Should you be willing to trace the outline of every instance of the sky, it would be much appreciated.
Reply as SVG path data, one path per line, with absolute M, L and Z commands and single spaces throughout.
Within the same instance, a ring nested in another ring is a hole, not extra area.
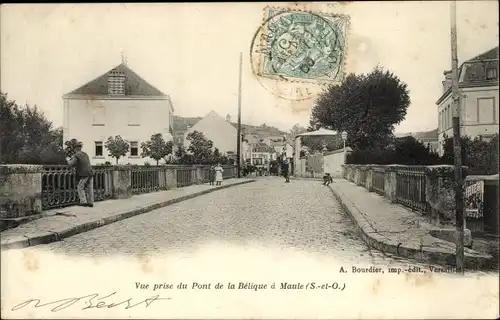
M 258 125 L 265 123 L 287 131 L 296 123 L 308 125 L 310 111 L 294 112 L 290 101 L 274 96 L 262 86 L 251 70 L 249 54 L 251 41 L 263 18 L 264 3 L 197 3 L 146 4 L 10 4 L 0 6 L 1 48 L 0 55 L 1 91 L 19 103 L 36 104 L 56 126 L 62 125 L 62 95 L 77 88 L 121 63 L 121 54 L 123 50 L 129 67 L 147 81 L 172 98 L 176 116 L 205 116 L 211 109 L 223 116 L 229 114 L 236 120 L 238 101 L 238 82 L 239 54 L 243 51 L 242 123 Z M 443 1 L 407 2 L 392 1 L 386 2 L 303 3 L 307 10 L 340 13 L 350 15 L 346 72 L 367 73 L 378 65 L 392 71 L 409 86 L 411 102 L 405 121 L 397 127 L 396 132 L 409 132 L 431 130 L 437 128 L 437 107 L 435 103 L 442 93 L 443 71 L 451 68 L 450 29 L 450 3 Z M 460 63 L 498 45 L 498 1 L 457 1 L 458 54 Z M 314 98 L 304 102 L 309 110 L 314 106 Z M 282 8 L 287 3 L 278 3 Z

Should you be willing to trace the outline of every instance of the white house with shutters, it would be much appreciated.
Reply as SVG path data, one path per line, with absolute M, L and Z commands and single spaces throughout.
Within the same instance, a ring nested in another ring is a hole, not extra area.
M 126 64 L 122 63 L 104 74 L 73 91 L 63 95 L 63 138 L 65 142 L 74 138 L 83 143 L 83 149 L 90 157 L 92 164 L 101 164 L 108 161 L 114 164 L 116 160 L 109 156 L 104 144 L 109 137 L 119 135 L 130 143 L 130 149 L 127 155 L 119 159 L 119 164 L 143 164 L 147 162 L 154 164 L 154 160 L 147 158 L 141 158 L 140 144 L 150 139 L 151 135 L 161 133 L 166 141 L 172 141 L 173 115 L 174 109 L 170 97 L 149 84 L 129 68 Z

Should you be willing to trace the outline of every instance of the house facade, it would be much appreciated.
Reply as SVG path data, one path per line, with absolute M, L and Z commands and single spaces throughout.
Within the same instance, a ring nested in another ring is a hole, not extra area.
M 119 158 L 119 164 L 132 164 L 157 163 L 153 160 L 148 158 L 141 158 L 141 143 L 149 140 L 152 134 L 161 133 L 166 141 L 172 141 L 172 125 L 174 108 L 170 97 L 149 84 L 129 68 L 126 64 L 122 63 L 104 74 L 75 90 L 63 96 L 63 138 L 65 142 L 74 138 L 83 143 L 83 149 L 90 157 L 92 164 L 101 164 L 108 161 L 115 165 L 116 160 L 108 155 L 105 145 L 107 137 L 119 135 L 130 143 L 130 149 L 126 156 Z
M 236 154 L 237 150 L 237 130 L 228 120 L 222 117 L 214 111 L 210 111 L 208 114 L 186 130 L 184 134 L 183 144 L 186 149 L 190 146 L 190 141 L 186 138 L 189 134 L 195 131 L 202 132 L 206 138 L 212 141 L 214 148 L 218 148 L 221 153 L 227 155 Z
M 465 62 L 461 65 L 458 72 L 459 84 L 461 119 L 461 135 L 466 135 L 472 138 L 479 137 L 487 139 L 493 135 L 498 133 L 499 113 L 499 79 L 498 75 L 499 47 L 496 47 Z M 445 137 L 453 137 L 452 121 L 453 111 L 451 92 L 451 71 L 444 71 L 445 79 L 443 82 L 443 93 L 436 103 L 438 107 L 438 152 L 442 156 Z

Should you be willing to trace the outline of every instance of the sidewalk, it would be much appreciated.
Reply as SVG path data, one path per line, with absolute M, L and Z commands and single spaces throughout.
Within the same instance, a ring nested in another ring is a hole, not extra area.
M 336 197 L 355 224 L 363 239 L 366 243 L 377 250 L 426 263 L 445 265 L 455 265 L 455 244 L 438 238 L 432 237 L 429 231 L 439 229 L 428 222 L 426 218 L 398 204 L 394 204 L 385 198 L 373 192 L 369 192 L 362 187 L 343 179 L 336 179 L 330 187 Z M 469 269 L 490 269 L 492 264 L 492 256 L 465 248 L 465 266 Z
M 93 208 L 75 206 L 44 211 L 42 218 L 23 224 L 15 228 L 6 230 L 0 234 L 2 250 L 16 248 L 21 248 L 50 243 L 118 221 L 205 194 L 218 190 L 247 183 L 254 182 L 255 180 L 244 178 L 225 179 L 222 186 L 211 186 L 207 184 L 198 185 L 132 196 L 131 198 L 96 202 Z

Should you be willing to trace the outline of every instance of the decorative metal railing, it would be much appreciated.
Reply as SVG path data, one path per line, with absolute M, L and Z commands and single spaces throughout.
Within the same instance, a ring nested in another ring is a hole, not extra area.
M 365 169 L 363 169 L 359 171 L 359 184 L 364 187 L 366 187 L 367 174 L 367 170 Z
M 416 166 L 416 167 L 407 166 L 396 169 L 396 198 L 397 202 L 412 209 L 425 213 L 427 208 L 426 195 L 426 180 L 425 167 Z
M 385 174 L 384 169 L 380 168 L 374 168 L 372 174 L 372 187 L 375 192 L 381 195 L 385 195 Z
M 177 166 L 173 167 L 165 166 L 128 166 L 119 170 L 129 170 L 130 172 L 132 194 L 140 194 L 158 191 L 167 189 L 167 182 L 168 170 L 175 170 L 177 176 L 171 177 L 176 179 L 177 187 L 184 187 L 200 183 L 208 183 L 210 176 L 210 168 L 207 166 L 200 167 L 192 166 L 187 167 Z M 77 204 L 79 201 L 77 190 L 77 186 L 78 182 L 73 168 L 63 165 L 45 165 L 41 176 L 42 190 L 42 209 L 44 210 L 69 206 Z M 94 187 L 94 201 L 100 201 L 112 198 L 114 189 L 113 180 L 113 170 L 117 170 L 112 166 L 93 166 L 94 174 L 93 181 Z M 228 179 L 235 176 L 235 171 L 234 166 L 224 166 L 223 178 Z
M 77 181 L 74 169 L 68 166 L 60 165 L 52 165 L 48 166 L 43 166 L 42 179 L 42 207 L 44 210 L 54 208 L 64 207 L 77 204 L 79 200 L 77 192 Z M 111 168 L 101 167 L 94 167 L 94 201 L 100 201 L 108 199 L 112 197 L 112 177 Z
M 223 178 L 225 179 L 229 179 L 233 177 L 233 173 L 234 167 L 231 165 L 224 165 L 222 166 L 224 171 L 223 172 Z
M 161 190 L 160 183 L 160 172 L 165 172 L 161 167 L 143 166 L 130 166 L 131 176 L 131 186 L 132 194 L 139 194 L 153 192 Z
M 197 169 L 195 168 L 177 168 L 177 187 L 184 187 L 196 184 L 196 173 Z

